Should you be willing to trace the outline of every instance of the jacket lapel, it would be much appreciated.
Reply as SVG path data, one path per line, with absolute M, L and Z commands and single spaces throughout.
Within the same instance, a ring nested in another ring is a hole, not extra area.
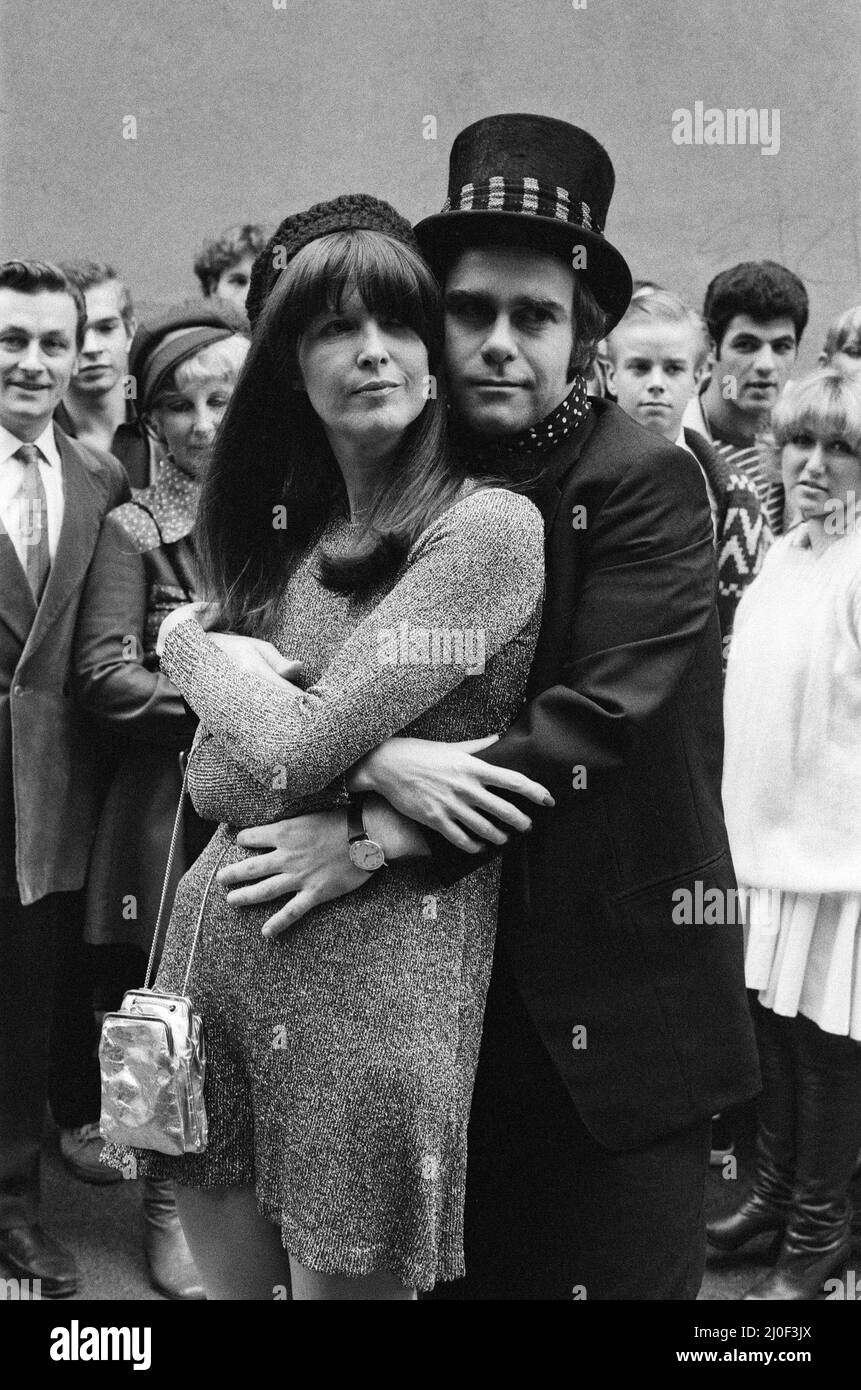
M 57 549 L 24 652 L 25 659 L 39 646 L 82 583 L 93 554 L 101 523 L 101 517 L 96 493 L 90 481 L 86 462 L 77 445 L 59 430 L 55 434 L 63 467 L 64 514 Z
M 550 463 L 542 473 L 537 484 L 527 493 L 542 513 L 545 526 L 545 536 L 549 538 L 569 472 L 578 459 L 595 426 L 594 405 L 590 402 L 589 412 L 571 435 L 553 450 Z
M 35 600 L 24 570 L 19 560 L 12 541 L 0 520 L 0 591 L 2 598 L 0 617 L 24 648 L 37 611 Z

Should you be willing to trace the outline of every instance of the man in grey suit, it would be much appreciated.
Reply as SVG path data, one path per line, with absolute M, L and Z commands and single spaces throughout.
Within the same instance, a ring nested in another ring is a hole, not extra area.
M 56 941 L 76 890 L 82 888 L 96 817 L 99 784 L 87 730 L 67 691 L 70 652 L 83 585 L 105 514 L 130 495 L 122 466 L 110 455 L 69 440 L 51 418 L 66 389 L 83 337 L 85 310 L 82 294 L 55 265 L 16 259 L 0 265 L 0 1262 L 11 1274 L 40 1282 L 43 1297 L 67 1296 L 76 1289 L 73 1257 L 41 1229 L 38 1219 L 40 1142 L 48 1082 L 48 1032 L 53 999 Z

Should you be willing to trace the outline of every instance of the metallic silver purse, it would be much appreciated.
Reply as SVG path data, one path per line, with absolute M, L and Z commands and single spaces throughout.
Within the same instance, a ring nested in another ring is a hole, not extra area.
M 119 1010 L 105 1015 L 100 1040 L 101 1101 L 100 1134 L 111 1142 L 173 1156 L 204 1152 L 207 1142 L 207 1119 L 203 1095 L 206 1067 L 203 1024 L 186 990 L 208 895 L 223 855 L 219 858 L 208 881 L 199 910 L 181 993 L 170 993 L 149 988 L 181 822 L 189 768 L 186 763 L 144 987 L 126 992 Z

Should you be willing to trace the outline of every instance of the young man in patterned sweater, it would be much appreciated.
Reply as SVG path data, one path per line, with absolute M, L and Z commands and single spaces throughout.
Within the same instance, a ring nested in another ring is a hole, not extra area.
M 713 343 L 712 373 L 703 393 L 689 403 L 682 424 L 707 438 L 735 472 L 742 471 L 756 486 L 773 534 L 782 534 L 786 520 L 784 513 L 785 500 L 782 485 L 769 479 L 764 457 L 756 440 L 767 428 L 774 405 L 787 380 L 796 360 L 809 309 L 808 295 L 802 282 L 795 274 L 774 261 L 744 262 L 718 274 L 707 287 L 703 312 Z

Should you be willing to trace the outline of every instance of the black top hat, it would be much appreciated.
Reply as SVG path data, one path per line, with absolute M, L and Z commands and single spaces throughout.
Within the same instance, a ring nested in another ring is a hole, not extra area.
M 613 166 L 605 149 L 587 131 L 552 117 L 523 114 L 504 114 L 485 118 L 464 129 L 455 139 L 450 158 L 448 195 L 442 212 L 424 219 L 415 227 L 416 238 L 437 273 L 442 273 L 461 248 L 491 244 L 517 244 L 557 254 L 578 270 L 615 326 L 624 313 L 632 292 L 631 273 L 622 255 L 605 239 L 603 229 L 615 182 Z

